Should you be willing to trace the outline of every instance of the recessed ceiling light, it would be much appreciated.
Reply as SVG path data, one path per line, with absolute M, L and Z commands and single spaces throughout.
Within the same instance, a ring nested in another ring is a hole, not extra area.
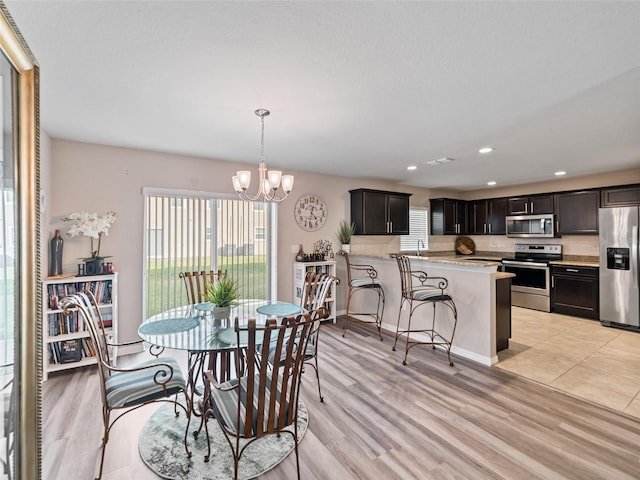
M 491 181 L 487 182 L 487 185 L 492 186 L 496 185 L 496 181 Z
M 416 170 L 417 168 L 417 166 L 415 165 L 411 165 L 407 167 L 407 170 Z
M 564 171 L 559 171 L 555 172 L 556 177 L 557 176 L 561 176 L 566 174 L 566 172 Z
M 488 146 L 484 147 L 483 147 L 478 150 L 480 152 L 478 153 L 485 154 L 490 153 L 494 150 L 492 147 Z

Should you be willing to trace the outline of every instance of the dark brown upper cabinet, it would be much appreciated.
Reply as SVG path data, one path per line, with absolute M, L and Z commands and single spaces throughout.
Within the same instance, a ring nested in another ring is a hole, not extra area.
M 412 194 L 366 189 L 350 190 L 351 202 L 351 221 L 356 223 L 355 235 L 409 235 L 409 198 Z
M 543 194 L 541 195 L 536 195 L 516 197 L 509 198 L 507 202 L 507 215 L 540 214 L 550 214 L 554 213 L 554 194 Z
M 493 234 L 498 235 L 505 234 L 505 220 L 507 204 L 506 198 L 497 199 L 477 200 L 469 203 L 468 210 L 468 234 Z
M 467 202 L 460 200 L 444 198 L 430 199 L 431 225 L 431 235 L 446 235 L 467 234 Z
M 600 204 L 600 190 L 586 190 L 580 191 L 559 193 L 555 195 L 556 233 L 561 234 L 598 234 L 598 211 Z
M 640 205 L 640 185 L 626 185 L 628 186 L 601 188 L 601 207 L 634 206 Z

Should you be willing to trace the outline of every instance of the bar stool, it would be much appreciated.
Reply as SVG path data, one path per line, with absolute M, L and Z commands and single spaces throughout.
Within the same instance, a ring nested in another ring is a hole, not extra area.
M 383 339 L 381 332 L 381 323 L 384 310 L 385 298 L 384 290 L 377 278 L 377 271 L 373 266 L 365 264 L 355 264 L 351 263 L 347 252 L 341 251 L 340 254 L 344 256 L 346 263 L 348 277 L 347 288 L 348 288 L 347 297 L 346 315 L 343 327 L 343 337 L 345 336 L 349 322 L 357 321 L 365 323 L 375 323 L 381 342 Z M 350 305 L 352 297 L 356 292 L 374 292 L 377 296 L 377 305 L 375 311 L 363 312 L 350 312 Z M 369 316 L 373 320 L 367 320 L 359 318 L 352 318 L 349 316 Z
M 410 259 L 406 256 L 396 256 L 400 273 L 402 298 L 400 304 L 395 338 L 392 351 L 395 351 L 399 334 L 406 334 L 406 344 L 403 365 L 407 364 L 407 358 L 409 349 L 416 345 L 432 345 L 432 348 L 442 347 L 446 350 L 450 366 L 454 366 L 450 353 L 457 323 L 457 311 L 456 306 L 451 296 L 446 290 L 448 286 L 448 280 L 443 277 L 430 276 L 424 271 L 411 271 Z M 411 324 L 414 311 L 419 307 L 430 303 L 433 307 L 433 313 L 431 328 L 412 329 Z M 437 304 L 444 305 L 453 313 L 453 319 L 449 324 L 446 333 L 439 333 L 436 329 L 436 308 Z M 405 302 L 409 304 L 409 316 L 406 330 L 400 330 L 400 323 L 401 315 Z M 429 337 L 428 341 L 410 340 L 410 333 L 420 333 L 425 334 Z

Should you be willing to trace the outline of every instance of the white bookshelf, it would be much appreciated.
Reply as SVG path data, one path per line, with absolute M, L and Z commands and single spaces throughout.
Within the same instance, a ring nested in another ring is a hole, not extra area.
M 301 304 L 305 281 L 306 272 L 311 271 L 325 273 L 336 277 L 336 261 L 332 260 L 330 261 L 304 262 L 294 262 L 293 267 L 293 303 L 297 305 Z M 329 317 L 323 321 L 335 323 L 336 319 L 336 313 L 335 298 L 336 294 L 334 285 L 332 286 L 325 303 L 325 307 L 329 313 Z
M 86 347 L 86 340 L 91 337 L 89 331 L 85 328 L 81 317 L 77 314 L 71 317 L 65 316 L 62 309 L 58 307 L 60 298 L 77 292 L 84 288 L 91 290 L 96 296 L 105 324 L 105 331 L 110 342 L 117 343 L 118 310 L 117 305 L 117 273 L 89 276 L 77 276 L 62 278 L 47 278 L 42 281 L 42 297 L 43 301 L 42 318 L 43 346 L 43 381 L 47 380 L 49 373 L 96 364 L 97 360 Z M 60 361 L 60 349 L 64 346 L 64 342 L 80 340 L 83 352 L 80 360 L 65 362 Z M 110 353 L 114 363 L 118 352 L 114 346 Z M 110 319 L 111 325 L 107 325 Z

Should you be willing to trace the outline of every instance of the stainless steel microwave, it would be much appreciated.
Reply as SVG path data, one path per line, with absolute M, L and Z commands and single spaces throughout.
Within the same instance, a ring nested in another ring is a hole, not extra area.
M 543 214 L 539 215 L 528 215 L 506 216 L 506 237 L 512 237 L 543 238 L 551 238 L 555 237 L 555 223 L 553 214 Z

